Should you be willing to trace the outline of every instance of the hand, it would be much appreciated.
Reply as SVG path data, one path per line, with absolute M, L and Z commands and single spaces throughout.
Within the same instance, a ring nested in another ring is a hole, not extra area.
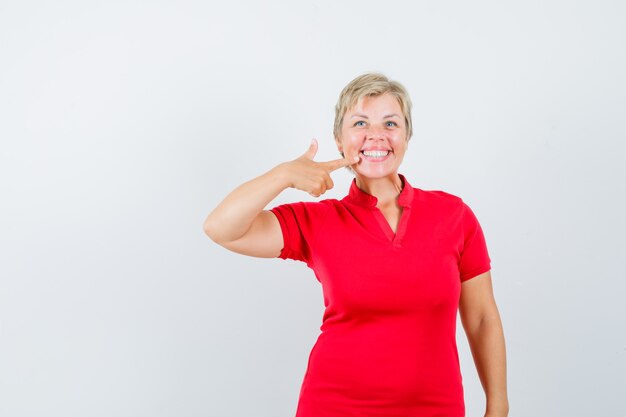
M 318 145 L 317 140 L 313 139 L 307 151 L 298 158 L 292 161 L 282 164 L 289 186 L 306 192 L 317 198 L 328 190 L 333 188 L 334 184 L 329 174 L 337 169 L 357 163 L 360 159 L 356 154 L 350 158 L 342 158 L 326 162 L 317 162 L 313 160 L 318 150 Z

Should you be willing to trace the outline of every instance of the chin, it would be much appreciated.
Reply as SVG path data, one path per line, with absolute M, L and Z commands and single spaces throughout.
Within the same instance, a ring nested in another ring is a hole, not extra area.
M 379 167 L 358 167 L 355 171 L 357 175 L 358 175 L 364 179 L 378 179 L 396 175 L 398 174 L 398 169 L 394 169 Z

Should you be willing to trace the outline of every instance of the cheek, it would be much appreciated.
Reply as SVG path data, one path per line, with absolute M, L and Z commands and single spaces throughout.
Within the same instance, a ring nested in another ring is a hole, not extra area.
M 395 148 L 406 150 L 408 146 L 408 142 L 405 137 L 406 136 L 400 135 L 397 136 L 397 137 L 393 139 L 393 145 Z
M 354 134 L 346 133 L 342 136 L 342 140 L 341 142 L 344 148 L 352 148 L 360 146 L 361 141 L 359 137 Z
M 361 146 L 357 144 L 352 142 L 350 143 L 345 143 L 344 141 L 344 152 L 346 152 L 349 154 L 356 154 L 360 151 L 361 147 Z

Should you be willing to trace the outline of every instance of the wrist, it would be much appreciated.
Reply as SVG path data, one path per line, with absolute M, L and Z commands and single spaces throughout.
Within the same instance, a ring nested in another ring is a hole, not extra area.
M 501 402 L 497 404 L 488 404 L 485 413 L 485 417 L 507 417 L 509 412 L 509 406 L 508 401 L 504 401 L 506 402 Z
M 269 170 L 266 175 L 269 175 L 282 189 L 291 188 L 295 187 L 291 181 L 290 182 L 290 177 L 288 172 L 289 168 L 286 163 L 282 163 Z

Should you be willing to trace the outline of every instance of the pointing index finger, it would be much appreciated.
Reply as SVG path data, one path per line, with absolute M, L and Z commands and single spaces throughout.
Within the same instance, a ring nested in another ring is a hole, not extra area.
M 329 173 L 338 169 L 344 167 L 357 163 L 359 159 L 358 156 L 354 156 L 353 159 L 347 158 L 347 157 L 321 163 Z

